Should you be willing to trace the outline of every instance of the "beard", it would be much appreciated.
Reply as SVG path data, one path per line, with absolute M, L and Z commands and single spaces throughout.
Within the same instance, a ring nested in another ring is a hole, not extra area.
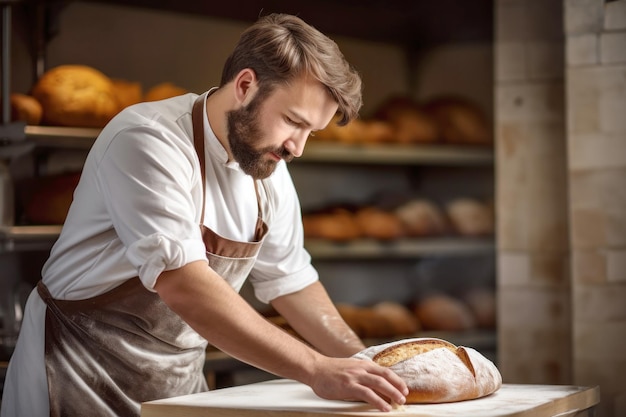
M 293 159 L 293 155 L 282 146 L 278 148 L 272 147 L 268 147 L 257 149 L 253 144 L 262 138 L 260 126 L 260 120 L 259 111 L 262 101 L 261 94 L 257 94 L 251 102 L 246 106 L 236 110 L 228 111 L 227 116 L 228 138 L 230 149 L 234 158 L 238 163 L 243 172 L 251 176 L 255 179 L 264 179 L 270 176 L 276 168 L 278 161 L 265 157 L 269 152 L 274 153 L 287 162 L 289 162 Z

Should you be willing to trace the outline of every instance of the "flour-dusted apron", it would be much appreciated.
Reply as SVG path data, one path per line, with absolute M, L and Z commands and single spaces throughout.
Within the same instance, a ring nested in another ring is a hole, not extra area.
M 100 416 L 139 416 L 141 402 L 204 391 L 208 388 L 202 372 L 205 358 L 206 341 L 192 329 L 159 298 L 158 294 L 148 291 L 136 276 L 107 293 L 84 300 L 54 300 L 43 283 L 38 283 L 38 292 L 46 304 L 45 353 L 51 416 L 93 417 Z M 238 242 L 223 238 L 200 223 L 210 266 L 238 291 L 252 268 L 267 229 L 263 219 L 258 191 L 259 213 L 253 242 Z M 204 96 L 200 96 L 193 105 L 194 142 L 199 158 L 203 181 L 202 221 L 204 217 L 205 169 L 203 114 Z

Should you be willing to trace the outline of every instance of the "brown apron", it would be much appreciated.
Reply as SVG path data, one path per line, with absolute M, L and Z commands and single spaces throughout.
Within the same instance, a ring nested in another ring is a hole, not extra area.
M 41 280 L 37 285 L 38 291 L 47 306 L 45 329 L 45 356 L 51 416 L 118 416 L 139 416 L 141 402 L 204 391 L 208 389 L 202 371 L 205 359 L 206 341 L 165 305 L 157 294 L 146 289 L 136 276 L 105 294 L 83 300 L 54 300 Z M 252 268 L 267 229 L 263 221 L 258 191 L 259 215 L 253 242 L 239 242 L 225 239 L 203 225 L 206 187 L 203 118 L 203 96 L 199 96 L 194 105 L 192 114 L 195 147 L 199 157 L 203 181 L 202 233 L 210 266 L 238 291 Z

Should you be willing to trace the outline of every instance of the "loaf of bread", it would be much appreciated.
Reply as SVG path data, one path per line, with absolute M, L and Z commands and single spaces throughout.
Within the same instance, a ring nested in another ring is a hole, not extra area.
M 419 237 L 434 236 L 445 234 L 449 229 L 448 221 L 443 211 L 434 203 L 426 199 L 413 199 L 403 204 L 395 209 L 395 214 L 402 222 L 409 236 Z
M 433 143 L 439 140 L 439 133 L 437 125 L 431 117 L 421 109 L 418 102 L 408 97 L 400 96 L 389 98 L 381 104 L 374 114 L 372 118 L 388 122 L 392 127 L 394 131 L 394 137 L 396 142 L 408 144 L 415 143 Z
M 468 306 L 458 298 L 443 293 L 429 295 L 420 300 L 415 307 L 415 314 L 425 330 L 448 331 L 463 331 L 470 330 L 476 327 L 476 320 L 472 312 Z
M 174 97 L 188 93 L 186 89 L 175 84 L 170 82 L 163 82 L 152 87 L 146 92 L 143 98 L 143 101 L 156 101 Z
M 495 218 L 493 210 L 491 206 L 475 198 L 456 198 L 446 204 L 446 213 L 455 231 L 459 234 L 465 236 L 473 236 L 490 235 L 494 233 L 495 229 Z
M 476 104 L 466 98 L 454 96 L 447 96 L 434 98 L 424 103 L 423 108 L 426 113 L 436 122 L 439 132 L 439 136 L 445 143 L 476 145 L 490 145 L 493 141 L 490 126 L 485 114 Z
M 378 303 L 371 307 L 364 307 L 352 305 L 345 303 L 337 304 L 337 308 L 341 316 L 357 335 L 362 338 L 386 338 L 411 335 L 416 333 L 420 328 L 419 323 L 416 318 L 409 309 L 401 304 L 390 301 L 384 301 Z
M 23 121 L 30 125 L 38 125 L 41 121 L 43 112 L 43 108 L 37 99 L 29 95 L 18 93 L 13 93 L 10 95 L 11 117 L 11 121 Z
M 462 298 L 463 300 L 472 312 L 478 327 L 492 329 L 496 327 L 497 311 L 496 295 L 494 290 L 490 288 L 475 288 L 465 293 Z
M 502 384 L 502 377 L 496 366 L 488 359 L 473 348 L 457 346 L 442 339 L 430 338 L 411 338 L 370 347 L 358 353 L 354 357 L 373 361 L 392 370 L 404 380 L 409 389 L 406 404 L 455 402 L 474 399 L 490 395 L 499 389 Z
M 26 221 L 30 224 L 51 224 L 56 225 L 63 224 L 73 199 L 73 194 L 80 178 L 80 172 L 68 173 L 33 179 L 33 183 L 29 185 L 28 190 L 21 192 L 24 208 L 24 216 Z
M 59 126 L 88 127 L 101 128 L 121 109 L 115 94 L 113 81 L 101 72 L 93 68 L 82 65 L 62 65 L 46 71 L 39 79 L 33 87 L 32 94 L 39 102 L 43 109 L 43 124 Z
M 315 238 L 331 240 L 332 241 L 343 242 L 356 239 L 362 236 L 360 229 L 352 213 L 346 209 L 336 208 L 330 212 L 314 213 L 304 215 L 303 220 L 304 234 L 306 238 Z
M 399 238 L 404 235 L 404 229 L 401 221 L 394 214 L 373 206 L 369 206 L 358 209 L 354 216 L 357 224 L 363 236 L 380 240 L 391 240 Z
M 112 79 L 115 95 L 119 104 L 120 110 L 134 104 L 141 102 L 143 98 L 143 90 L 140 82 L 121 79 Z

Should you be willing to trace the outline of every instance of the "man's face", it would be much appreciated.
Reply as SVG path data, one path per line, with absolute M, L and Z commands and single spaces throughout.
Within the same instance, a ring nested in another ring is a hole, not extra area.
M 261 116 L 260 109 L 263 103 L 261 95 L 257 94 L 248 105 L 227 113 L 228 135 L 229 144 L 233 157 L 239 164 L 242 170 L 247 174 L 256 179 L 264 179 L 271 175 L 274 171 L 280 159 L 270 158 L 265 157 L 268 153 L 272 153 L 289 163 L 294 157 L 282 144 L 277 146 L 267 146 L 257 150 L 255 144 L 260 143 L 262 139 L 266 139 L 261 132 Z
M 295 157 L 299 157 L 303 152 L 305 143 L 311 132 L 325 127 L 337 110 L 337 105 L 323 85 L 317 81 L 306 77 L 300 77 L 285 85 L 278 86 L 267 94 L 259 94 L 258 89 L 248 104 L 227 113 L 228 142 L 232 158 L 237 161 L 244 172 L 256 179 L 266 178 L 273 173 L 281 159 L 289 162 Z

